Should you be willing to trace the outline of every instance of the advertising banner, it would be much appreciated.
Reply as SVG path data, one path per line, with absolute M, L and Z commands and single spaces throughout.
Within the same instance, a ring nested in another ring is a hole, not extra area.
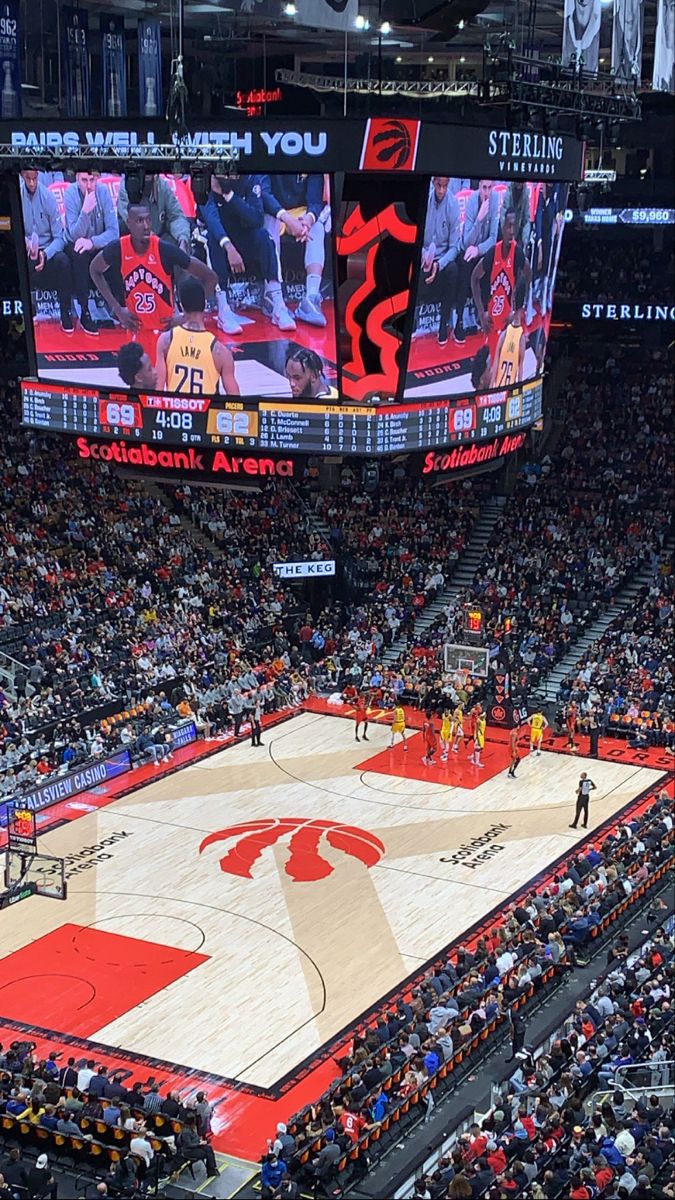
M 334 576 L 336 571 L 335 561 L 331 560 L 315 561 L 287 562 L 274 564 L 273 569 L 274 574 L 283 579 L 314 578 L 330 576 Z
M 190 744 L 197 740 L 197 732 L 195 724 L 193 720 L 187 720 L 179 725 L 170 729 L 173 751 Z
M 89 34 L 88 15 L 87 11 L 64 4 L 61 10 L 63 37 L 63 78 L 65 111 L 68 117 L 77 118 L 87 117 L 91 110 L 89 52 L 88 38 Z
M 97 787 L 118 776 L 131 770 L 131 757 L 128 750 L 123 750 L 63 775 L 51 779 L 46 783 L 20 796 L 15 797 L 11 802 L 0 805 L 0 827 L 6 827 L 8 818 L 8 809 L 11 805 L 33 812 L 38 812 L 53 805 L 67 800 L 81 792 Z
M 102 116 L 113 118 L 125 117 L 127 113 L 126 67 L 124 18 L 120 15 L 100 14 L 100 25 L 102 61 Z
M 456 163 L 456 174 L 468 179 L 581 180 L 584 163 L 584 143 L 571 135 L 520 130 L 381 118 L 345 120 L 325 119 L 273 119 L 243 118 L 237 114 L 195 124 L 181 141 L 187 159 L 191 151 L 222 144 L 237 151 L 240 172 L 275 172 L 364 171 L 391 174 L 431 174 Z M 94 147 L 99 154 L 109 146 L 112 160 L 142 144 L 165 145 L 172 141 L 167 123 L 161 118 L 162 102 L 158 21 L 139 21 L 140 92 L 143 116 L 130 127 L 125 121 L 67 123 L 42 120 L 0 122 L 0 140 L 20 149 L 81 150 L 85 154 Z M 157 170 L 168 169 L 173 163 L 157 157 Z

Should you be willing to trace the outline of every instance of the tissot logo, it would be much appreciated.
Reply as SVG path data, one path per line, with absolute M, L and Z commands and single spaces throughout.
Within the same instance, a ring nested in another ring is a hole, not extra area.
M 499 158 L 499 171 L 524 174 L 532 177 L 555 174 L 556 164 L 562 161 L 564 153 L 564 142 L 561 136 L 527 132 L 514 132 L 503 130 L 490 130 L 488 137 L 488 153 L 491 158 Z
M 326 878 L 334 871 L 333 865 L 318 852 L 322 838 L 332 848 L 357 859 L 369 868 L 375 866 L 385 852 L 385 846 L 376 836 L 362 829 L 328 821 L 290 818 L 256 820 L 231 826 L 207 836 L 198 848 L 200 854 L 212 844 L 236 838 L 235 844 L 220 861 L 221 871 L 251 879 L 253 867 L 265 850 L 290 834 L 289 848 L 290 854 L 283 869 L 295 882 L 309 882 Z

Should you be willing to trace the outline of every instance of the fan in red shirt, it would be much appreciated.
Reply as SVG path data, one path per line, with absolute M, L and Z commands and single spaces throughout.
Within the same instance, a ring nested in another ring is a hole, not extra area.
M 425 719 L 422 730 L 425 747 L 425 754 L 422 758 L 422 762 L 428 766 L 432 765 L 434 755 L 437 749 L 438 742 L 437 735 L 433 722 L 433 713 L 428 709 L 425 714 Z
M 359 729 L 362 724 L 363 727 L 362 736 L 363 740 L 369 740 L 367 735 L 368 719 L 368 712 L 366 699 L 362 694 L 357 698 L 354 716 L 355 724 L 355 738 L 357 742 L 361 740 L 359 737 Z
M 487 1160 L 489 1165 L 495 1173 L 496 1176 L 500 1174 L 507 1168 L 507 1159 L 504 1149 L 493 1142 L 488 1142 L 487 1147 Z
M 601 1193 L 611 1184 L 614 1178 L 614 1172 L 610 1166 L 606 1164 L 599 1167 L 594 1171 L 595 1177 L 596 1185 Z
M 366 1125 L 366 1121 L 364 1117 L 349 1111 L 344 1111 L 339 1118 L 339 1123 L 343 1132 L 349 1139 L 352 1143 L 356 1143 L 359 1139 Z

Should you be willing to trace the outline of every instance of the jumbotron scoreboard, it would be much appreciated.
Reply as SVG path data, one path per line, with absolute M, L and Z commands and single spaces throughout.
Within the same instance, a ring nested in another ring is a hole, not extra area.
M 65 131 L 45 122 L 26 129 L 0 122 L 0 136 L 20 157 L 9 172 L 30 367 L 22 386 L 22 419 L 27 427 L 82 438 L 188 450 L 369 456 L 448 449 L 521 434 L 542 418 L 542 380 L 570 181 L 581 178 L 584 146 L 573 137 L 374 116 L 364 121 L 248 122 L 199 130 L 175 160 L 170 132 L 161 122 L 105 128 L 79 121 Z M 90 284 L 85 303 L 64 249 L 79 237 L 71 217 L 91 194 L 104 231 L 102 248 L 86 250 Z M 473 229 L 484 204 L 489 205 L 491 233 L 462 288 L 446 266 L 476 246 Z M 172 197 L 179 229 L 150 231 L 142 212 L 150 185 Z M 50 215 L 49 235 L 34 229 L 35 197 Z M 256 253 L 249 252 L 232 213 L 256 234 Z M 236 275 L 218 248 L 232 243 L 239 259 Z M 71 178 L 54 169 L 56 153 L 68 156 Z M 190 278 L 192 311 L 180 296 Z M 216 146 L 233 152 L 219 158 Z
M 542 415 L 542 383 L 538 379 L 519 388 L 472 397 L 366 407 L 345 403 L 253 401 L 142 394 L 135 398 L 126 393 L 104 395 L 94 389 L 76 388 L 23 381 L 22 387 L 23 424 L 44 431 L 151 444 L 203 448 L 238 448 L 279 452 L 372 455 L 409 452 L 481 441 L 529 427 Z

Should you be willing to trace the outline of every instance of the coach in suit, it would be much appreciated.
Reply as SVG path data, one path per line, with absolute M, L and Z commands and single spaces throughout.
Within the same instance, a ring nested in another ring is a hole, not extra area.
M 75 1066 L 75 1058 L 70 1057 L 66 1066 L 61 1068 L 58 1075 L 58 1081 L 62 1090 L 72 1089 L 77 1086 L 78 1076 L 78 1072 Z

